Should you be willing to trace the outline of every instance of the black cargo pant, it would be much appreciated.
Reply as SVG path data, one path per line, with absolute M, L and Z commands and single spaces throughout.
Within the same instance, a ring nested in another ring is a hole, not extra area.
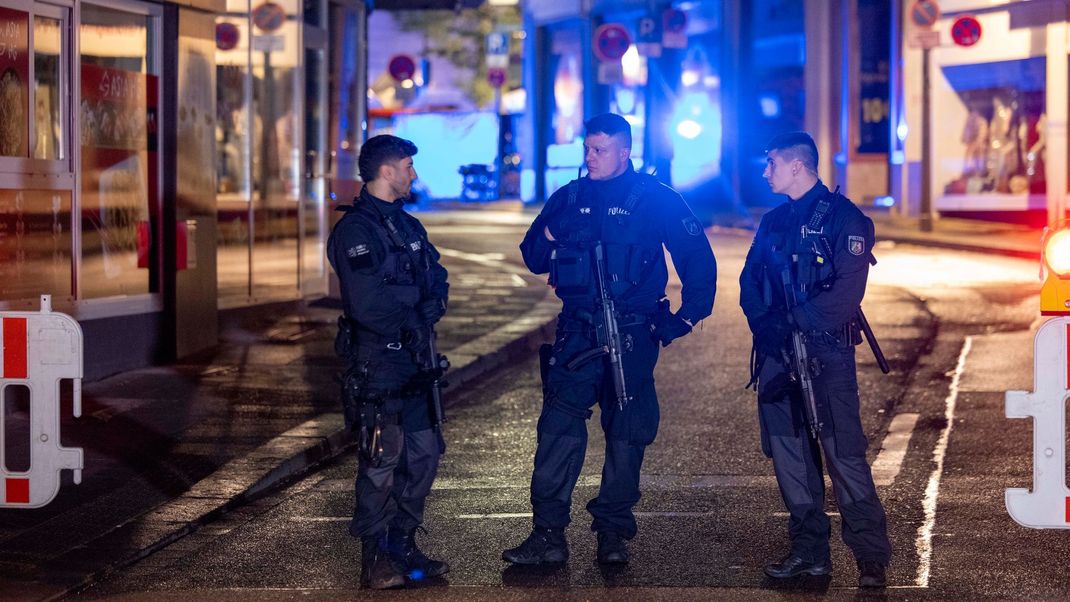
M 758 406 L 763 453 L 772 459 L 779 488 L 789 514 L 788 527 L 793 553 L 807 560 L 820 560 L 829 557 L 830 522 L 824 508 L 825 487 L 823 473 L 822 450 L 842 518 L 842 538 L 858 560 L 871 560 L 887 564 L 891 555 L 884 509 L 878 497 L 865 454 L 868 443 L 861 424 L 854 347 L 844 347 L 828 340 L 817 340 L 807 343 L 808 352 L 820 362 L 821 372 L 814 380 L 817 406 L 824 425 L 817 440 L 812 437 L 805 414 L 803 397 L 799 388 L 788 380 L 787 372 L 781 363 L 772 359 L 765 359 L 759 377 Z
M 353 517 L 349 527 L 350 534 L 355 537 L 376 537 L 390 529 L 409 531 L 422 524 L 426 498 L 430 492 L 441 458 L 438 435 L 432 428 L 429 402 L 427 393 L 407 396 L 389 395 L 382 399 L 382 454 L 377 463 L 358 450 L 358 465 L 355 483 L 355 500 Z M 376 398 L 376 391 L 400 391 L 419 370 L 408 351 L 386 349 L 369 356 L 367 367 L 369 397 Z
M 531 484 L 531 500 L 535 528 L 563 529 L 569 524 L 572 495 L 584 461 L 588 437 L 586 420 L 593 414 L 589 408 L 598 403 L 601 413 L 601 425 L 607 440 L 599 494 L 586 505 L 593 517 L 592 530 L 613 531 L 628 539 L 634 537 L 638 528 L 632 510 L 640 498 L 639 479 L 645 448 L 655 439 L 660 416 L 653 375 L 659 349 L 650 332 L 648 319 L 636 316 L 622 318 L 620 330 L 630 341 L 630 350 L 623 355 L 626 381 L 631 400 L 622 411 L 618 406 L 608 359 L 603 356 L 569 370 L 568 362 L 597 344 L 596 330 L 588 323 L 562 315 L 559 319 L 556 341 L 548 355 L 543 377 L 544 403 L 537 427 L 538 441 Z

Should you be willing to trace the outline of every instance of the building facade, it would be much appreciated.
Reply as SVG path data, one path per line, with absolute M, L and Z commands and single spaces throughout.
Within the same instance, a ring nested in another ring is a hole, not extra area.
M 85 333 L 87 378 L 196 353 L 216 343 L 219 309 L 323 295 L 328 285 L 323 249 L 328 221 L 328 190 L 351 194 L 356 184 L 355 154 L 363 137 L 365 94 L 363 53 L 367 8 L 363 2 L 338 1 L 189 0 L 155 3 L 130 0 L 1 0 L 0 5 L 0 287 L 0 309 L 36 309 L 39 294 L 52 294 L 54 307 L 79 319 Z
M 525 4 L 528 41 L 527 89 L 534 91 L 525 152 L 525 199 L 542 200 L 580 171 L 581 143 L 578 136 L 584 119 L 607 110 L 623 113 L 634 126 L 638 164 L 681 189 L 698 211 L 711 201 L 715 211 L 746 212 L 747 208 L 775 203 L 762 182 L 763 145 L 774 133 L 802 128 L 813 133 L 822 157 L 820 177 L 858 202 L 908 217 L 962 216 L 1038 224 L 1055 222 L 1065 216 L 1066 169 L 1047 169 L 1048 165 L 1067 165 L 1067 0 L 939 0 L 940 15 L 930 27 L 918 27 L 911 13 L 915 3 L 907 0 L 707 0 L 684 2 L 569 2 L 536 0 Z M 608 24 L 624 28 L 631 46 L 619 60 L 599 55 L 600 27 Z M 669 39 L 668 13 L 681 16 L 683 38 Z M 666 42 L 655 57 L 643 45 L 654 37 Z M 922 48 L 923 30 L 939 38 L 927 54 Z M 923 132 L 924 90 L 928 91 L 929 134 Z M 931 158 L 924 170 L 923 137 Z M 929 62 L 929 79 L 924 81 L 923 56 Z M 646 36 L 652 21 L 661 29 Z
M 893 183 L 903 201 L 902 212 L 914 215 L 924 212 L 920 201 L 926 188 L 934 215 L 975 215 L 1037 224 L 1054 223 L 1065 217 L 1067 185 L 1068 64 L 1068 28 L 1070 3 L 1064 0 L 1018 1 L 940 0 L 941 16 L 931 29 L 939 34 L 939 43 L 928 52 L 929 81 L 924 82 L 924 51 L 917 47 L 918 28 L 913 25 L 909 7 L 902 5 L 902 74 L 900 136 L 905 140 L 904 159 Z M 927 182 L 921 175 L 923 96 L 927 87 L 929 98 L 929 153 L 932 159 Z

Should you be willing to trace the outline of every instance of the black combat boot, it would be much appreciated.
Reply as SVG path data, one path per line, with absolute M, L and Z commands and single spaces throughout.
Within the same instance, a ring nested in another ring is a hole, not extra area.
M 881 562 L 870 560 L 861 560 L 857 562 L 859 570 L 859 587 L 868 588 L 881 588 L 885 587 L 887 582 L 886 575 L 886 566 Z
M 827 575 L 832 571 L 828 557 L 811 561 L 792 553 L 786 556 L 778 562 L 767 565 L 764 570 L 767 575 L 774 578 L 788 578 L 803 575 L 820 576 Z
M 362 560 L 361 583 L 362 587 L 373 589 L 388 589 L 402 587 L 405 583 L 404 578 L 393 565 L 386 548 L 385 534 L 382 535 L 362 538 Z
M 514 564 L 529 565 L 564 563 L 568 558 L 568 548 L 563 529 L 553 529 L 535 528 L 525 541 L 515 548 L 505 550 L 502 555 L 503 560 Z
M 415 541 L 416 528 L 407 531 L 391 529 L 388 536 L 389 551 L 390 555 L 398 567 L 404 571 L 406 577 L 414 581 L 441 576 L 449 571 L 449 567 L 446 562 L 430 559 L 419 549 Z
M 626 564 L 629 560 L 629 553 L 626 544 L 626 540 L 617 533 L 610 531 L 598 531 L 597 536 L 598 540 L 597 559 L 599 563 L 608 564 Z

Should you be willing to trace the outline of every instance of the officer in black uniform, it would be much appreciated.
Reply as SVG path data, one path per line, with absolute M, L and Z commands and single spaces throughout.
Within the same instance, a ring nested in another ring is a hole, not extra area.
M 768 565 L 764 571 L 773 578 L 828 574 L 831 570 L 829 555 L 830 523 L 824 509 L 823 453 L 843 521 L 843 538 L 856 557 L 862 587 L 883 587 L 891 551 L 884 510 L 878 497 L 865 454 L 868 443 L 860 422 L 854 346 L 860 343 L 859 312 L 873 255 L 874 229 L 872 221 L 842 195 L 830 191 L 817 177 L 818 155 L 813 139 L 805 132 L 780 134 L 769 143 L 764 177 L 774 193 L 786 195 L 790 200 L 764 215 L 740 275 L 741 305 L 754 335 L 752 379 L 757 385 L 762 450 L 772 461 L 780 490 L 789 514 L 790 551 L 781 561 Z M 812 434 L 801 389 L 791 378 L 790 338 L 795 329 L 802 333 L 811 361 L 816 403 L 816 422 L 823 423 L 816 437 Z M 789 312 L 784 280 L 788 280 L 797 303 Z
M 660 414 L 652 376 L 660 348 L 689 333 L 693 325 L 711 313 L 716 287 L 716 264 L 704 230 L 678 193 L 649 176 L 635 172 L 630 160 L 631 126 L 619 115 L 604 114 L 587 121 L 584 148 L 588 174 L 554 193 L 520 244 L 526 264 L 536 274 L 550 273 L 550 283 L 563 302 L 554 345 L 542 348 L 544 405 L 537 426 L 538 441 L 531 484 L 534 530 L 521 545 L 503 552 L 503 559 L 516 565 L 564 562 L 569 554 L 563 530 L 570 522 L 571 497 L 584 460 L 591 406 L 599 404 L 606 445 L 600 492 L 586 507 L 593 516 L 592 530 L 598 533 L 598 562 L 623 564 L 629 560 L 625 542 L 635 536 L 637 528 L 632 509 L 640 498 L 639 481 L 645 447 L 655 440 Z M 619 407 L 610 362 L 604 354 L 582 362 L 584 354 L 605 344 L 595 248 L 599 242 L 604 249 L 605 270 L 622 340 L 625 381 L 630 401 Z M 669 249 L 683 285 L 681 307 L 672 314 L 664 297 L 668 274 L 662 245 Z
M 432 327 L 445 313 L 448 287 L 446 270 L 439 263 L 440 256 L 417 219 L 404 211 L 403 204 L 416 177 L 412 158 L 418 151 L 412 142 L 386 134 L 369 139 L 361 149 L 358 168 L 365 185 L 352 205 L 339 208 L 345 212 L 330 235 L 326 253 L 340 281 L 343 310 L 336 350 L 350 362 L 343 389 L 347 423 L 360 438 L 354 515 L 348 532 L 362 540 L 362 585 L 376 589 L 402 586 L 406 577 L 412 580 L 441 575 L 448 571 L 447 563 L 427 558 L 415 544 L 415 531 L 422 524 L 425 501 L 434 480 L 442 451 L 441 433 L 433 431 L 427 378 L 422 378 L 420 354 L 425 353 Z

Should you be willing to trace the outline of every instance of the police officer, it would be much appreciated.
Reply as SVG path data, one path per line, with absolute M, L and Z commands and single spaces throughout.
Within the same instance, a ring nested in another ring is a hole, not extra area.
M 763 216 L 740 277 L 742 307 L 754 336 L 752 379 L 757 385 L 762 450 L 772 461 L 782 497 L 789 512 L 790 552 L 781 560 L 765 567 L 766 574 L 775 578 L 828 574 L 831 570 L 829 555 L 830 523 L 824 509 L 824 487 L 821 452 L 833 484 L 843 524 L 843 538 L 858 562 L 860 587 L 883 587 L 891 551 L 885 513 L 877 494 L 866 457 L 867 440 L 860 421 L 854 345 L 861 343 L 858 313 L 865 290 L 874 239 L 874 223 L 842 195 L 830 191 L 817 177 L 818 155 L 814 140 L 805 132 L 778 135 L 769 144 L 764 177 L 774 193 L 786 195 L 789 200 Z M 811 431 L 808 404 L 792 374 L 791 337 L 794 330 L 801 331 L 813 368 L 815 422 L 822 424 L 815 437 Z
M 350 361 L 343 390 L 348 425 L 360 434 L 354 515 L 348 532 L 362 541 L 362 585 L 378 590 L 404 585 L 406 576 L 413 580 L 447 573 L 447 563 L 427 558 L 416 545 L 415 532 L 422 522 L 425 502 L 436 474 L 442 449 L 441 433 L 433 431 L 427 380 L 422 378 L 420 354 L 425 353 L 433 325 L 445 314 L 447 295 L 447 272 L 439 263 L 440 257 L 419 221 L 402 209 L 416 175 L 412 157 L 418 152 L 414 143 L 388 134 L 370 138 L 362 147 L 358 162 L 364 186 L 352 205 L 339 208 L 345 213 L 329 236 L 327 251 L 330 262 L 339 278 L 344 311 L 336 344 L 338 352 Z
M 602 114 L 587 121 L 584 148 L 588 174 L 555 192 L 532 224 L 520 247 L 526 264 L 536 274 L 550 273 L 550 283 L 563 302 L 554 345 L 542 348 L 544 401 L 537 427 L 538 441 L 530 490 L 534 528 L 530 536 L 517 547 L 503 551 L 503 559 L 514 564 L 564 563 L 569 553 L 563 530 L 569 524 L 572 494 L 584 460 L 591 407 L 598 403 L 606 442 L 605 458 L 599 494 L 587 504 L 598 539 L 598 562 L 627 563 L 629 554 L 625 542 L 635 536 L 637 529 L 633 508 L 640 498 L 639 480 L 645 447 L 655 440 L 660 414 L 652 376 L 660 348 L 691 332 L 693 325 L 712 313 L 717 272 L 714 257 L 704 231 L 679 194 L 646 174 L 636 173 L 630 159 L 631 137 L 630 124 L 617 114 Z M 596 250 L 600 243 L 604 251 L 605 278 L 616 309 L 616 317 L 623 345 L 623 367 L 629 400 L 620 407 L 608 357 L 594 350 L 605 344 L 606 323 L 601 317 Z M 673 314 L 664 298 L 667 275 L 663 244 L 670 252 L 683 284 L 681 307 Z

